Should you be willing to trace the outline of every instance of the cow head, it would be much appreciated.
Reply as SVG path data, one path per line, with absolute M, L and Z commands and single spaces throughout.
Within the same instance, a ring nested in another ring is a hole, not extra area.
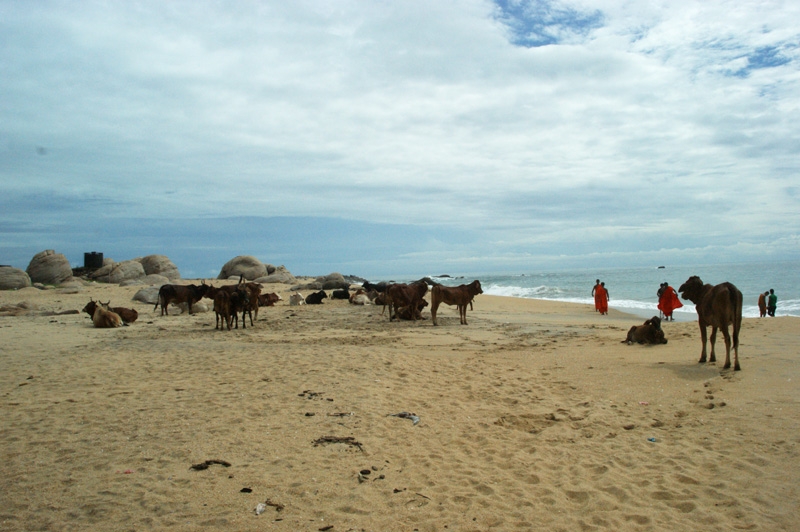
M 696 304 L 699 302 L 702 296 L 702 292 L 704 285 L 701 279 L 697 276 L 691 276 L 687 281 L 680 286 L 679 291 L 683 299 L 691 301 Z

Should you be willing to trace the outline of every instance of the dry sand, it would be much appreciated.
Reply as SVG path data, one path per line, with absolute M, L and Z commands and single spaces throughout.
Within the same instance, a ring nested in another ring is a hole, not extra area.
M 0 318 L 0 428 L 0 530 L 275 530 L 290 531 L 681 530 L 798 530 L 800 500 L 797 318 L 745 319 L 741 336 L 741 372 L 723 371 L 720 364 L 698 365 L 700 342 L 696 323 L 664 323 L 668 346 L 621 345 L 628 328 L 643 319 L 613 311 L 601 317 L 589 306 L 480 295 L 462 327 L 455 308 L 441 308 L 439 328 L 427 321 L 391 323 L 377 308 L 327 300 L 320 306 L 290 307 L 286 301 L 260 311 L 256 326 L 229 332 L 215 331 L 213 313 L 162 317 L 148 305 L 130 301 L 137 288 L 94 284 L 76 294 L 32 288 L 0 293 L 0 306 L 27 302 L 32 311 Z M 91 297 L 138 309 L 140 318 L 133 326 L 109 330 L 94 329 L 87 315 L 56 315 L 52 312 L 81 308 Z M 210 460 L 225 461 L 199 471 L 189 467 Z M 404 411 L 417 414 L 420 422 L 390 415 Z M 256 516 L 254 507 L 268 501 L 265 512 Z

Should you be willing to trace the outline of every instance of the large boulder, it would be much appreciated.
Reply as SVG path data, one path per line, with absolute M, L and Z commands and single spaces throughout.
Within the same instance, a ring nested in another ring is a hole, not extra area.
M 297 283 L 297 279 L 283 266 L 275 267 L 271 265 L 267 265 L 267 269 L 268 275 L 255 279 L 255 282 L 262 283 L 270 283 L 293 284 Z
M 115 264 L 109 275 L 109 282 L 114 283 L 120 283 L 127 280 L 140 279 L 146 276 L 143 266 L 140 262 L 133 260 L 120 262 Z
M 332 273 L 325 276 L 316 277 L 315 282 L 319 284 L 323 290 L 344 289 L 349 289 L 350 283 L 344 279 L 343 275 L 339 273 Z
M 155 305 L 158 300 L 158 296 L 160 287 L 148 287 L 140 289 L 133 297 L 133 300 L 142 302 L 148 304 Z
M 135 260 L 139 261 L 142 265 L 146 275 L 156 274 L 161 275 L 171 280 L 176 280 L 180 279 L 180 274 L 176 265 L 167 257 L 163 255 L 149 255 Z
M 30 287 L 32 284 L 30 277 L 26 272 L 20 269 L 9 266 L 0 266 L 0 290 L 14 290 L 22 288 Z
M 26 271 L 29 276 L 32 283 L 38 283 L 56 285 L 73 276 L 72 268 L 69 262 L 63 254 L 57 253 L 53 250 L 45 250 L 35 255 L 31 261 Z
M 267 268 L 260 260 L 252 256 L 237 256 L 226 263 L 223 267 L 217 279 L 227 279 L 243 275 L 246 280 L 251 281 L 267 275 Z

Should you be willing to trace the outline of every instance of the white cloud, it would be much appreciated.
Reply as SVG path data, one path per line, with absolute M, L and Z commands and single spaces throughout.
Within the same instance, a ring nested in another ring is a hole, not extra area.
M 669 2 L 663 4 L 620 2 L 518 2 L 501 18 L 496 4 L 479 0 L 458 3 L 282 2 L 193 3 L 7 3 L 0 5 L 0 89 L 6 96 L 0 104 L 0 193 L 8 202 L 27 195 L 70 190 L 65 206 L 38 212 L 35 203 L 25 203 L 29 216 L 43 219 L 81 219 L 83 197 L 117 204 L 106 217 L 323 216 L 369 222 L 461 228 L 474 233 L 479 254 L 453 248 L 454 258 L 507 256 L 492 243 L 502 241 L 516 254 L 550 253 L 547 242 L 559 241 L 563 254 L 581 255 L 591 245 L 615 246 L 635 254 L 644 241 L 669 241 L 687 249 L 704 249 L 712 237 L 726 239 L 721 245 L 779 239 L 798 230 L 798 179 L 798 63 L 800 8 L 790 3 Z M 548 20 L 525 19 L 520 27 L 547 36 L 531 48 L 512 44 L 511 17 L 523 11 Z M 3 203 L 2 226 L 13 227 L 18 210 Z

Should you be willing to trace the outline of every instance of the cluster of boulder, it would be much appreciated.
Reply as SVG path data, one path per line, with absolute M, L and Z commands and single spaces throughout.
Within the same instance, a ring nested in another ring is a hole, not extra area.
M 142 285 L 159 286 L 181 279 L 179 270 L 169 258 L 163 255 L 152 255 L 119 262 L 105 257 L 102 267 L 78 276 L 65 256 L 52 250 L 45 250 L 35 255 L 25 271 L 9 266 L 0 266 L 0 290 L 10 290 L 36 286 L 42 288 L 49 286 L 68 287 L 78 288 L 89 281 L 127 285 Z M 217 279 L 238 279 L 243 276 L 246 280 L 264 284 L 277 283 L 293 285 L 291 290 L 329 290 L 343 288 L 347 289 L 351 283 L 364 281 L 355 277 L 345 277 L 338 273 L 333 273 L 302 284 L 283 266 L 275 266 L 263 263 L 253 256 L 244 255 L 233 258 L 222 267 Z

